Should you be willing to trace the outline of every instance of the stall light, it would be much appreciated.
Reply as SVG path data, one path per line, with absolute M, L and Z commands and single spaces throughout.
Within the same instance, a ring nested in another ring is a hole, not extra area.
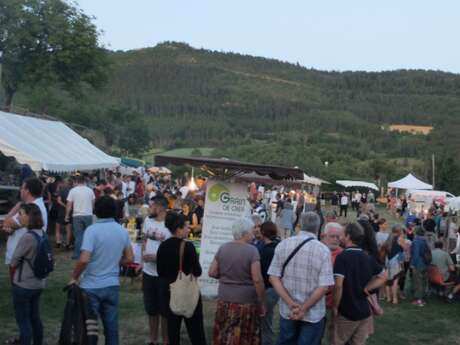
M 189 191 L 195 192 L 194 191 L 198 190 L 198 187 L 195 181 L 194 176 L 194 168 L 192 167 L 191 173 L 191 177 L 190 181 L 188 185 Z
M 195 180 L 193 176 L 192 177 L 190 180 L 188 187 L 190 191 L 194 191 L 198 190 L 198 188 L 195 182 Z

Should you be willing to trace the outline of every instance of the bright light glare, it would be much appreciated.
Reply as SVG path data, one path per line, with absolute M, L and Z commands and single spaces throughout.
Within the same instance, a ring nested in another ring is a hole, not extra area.
M 188 185 L 190 191 L 196 191 L 198 188 L 195 182 L 194 177 L 192 177 L 189 183 L 189 187 Z

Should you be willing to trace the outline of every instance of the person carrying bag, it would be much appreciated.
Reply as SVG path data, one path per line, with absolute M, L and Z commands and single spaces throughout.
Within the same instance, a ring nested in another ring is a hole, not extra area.
M 180 247 L 179 270 L 176 281 L 170 285 L 170 301 L 169 305 L 172 312 L 177 315 L 189 318 L 193 315 L 200 297 L 200 291 L 197 279 L 193 274 L 185 274 L 183 271 L 183 260 L 185 244 L 185 241 L 181 241 Z
M 197 278 L 201 275 L 202 271 L 194 245 L 190 242 L 183 240 L 188 237 L 189 232 L 188 223 L 184 216 L 175 212 L 169 212 L 166 216 L 165 221 L 165 225 L 171 233 L 171 237 L 161 243 L 157 253 L 157 269 L 160 279 L 163 298 L 166 305 L 166 310 L 169 344 L 172 345 L 180 345 L 180 331 L 183 319 L 192 345 L 206 345 L 206 340 L 204 331 L 202 303 Z

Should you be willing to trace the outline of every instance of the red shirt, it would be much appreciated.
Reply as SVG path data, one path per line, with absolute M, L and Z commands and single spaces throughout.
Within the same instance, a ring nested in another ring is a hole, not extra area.
M 327 293 L 326 294 L 326 307 L 328 308 L 332 308 L 333 306 L 333 291 L 334 287 L 330 287 Z M 336 258 L 343 250 L 343 248 L 339 247 L 337 249 L 331 252 L 332 265 L 334 266 Z

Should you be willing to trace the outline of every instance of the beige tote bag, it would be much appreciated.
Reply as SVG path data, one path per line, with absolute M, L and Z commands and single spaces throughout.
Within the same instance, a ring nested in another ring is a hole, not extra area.
M 177 278 L 175 282 L 170 284 L 170 309 L 174 314 L 188 318 L 192 316 L 197 306 L 200 295 L 200 291 L 197 279 L 193 274 L 186 275 L 183 271 L 183 260 L 185 244 L 183 240 L 180 245 L 180 253 L 179 270 Z

